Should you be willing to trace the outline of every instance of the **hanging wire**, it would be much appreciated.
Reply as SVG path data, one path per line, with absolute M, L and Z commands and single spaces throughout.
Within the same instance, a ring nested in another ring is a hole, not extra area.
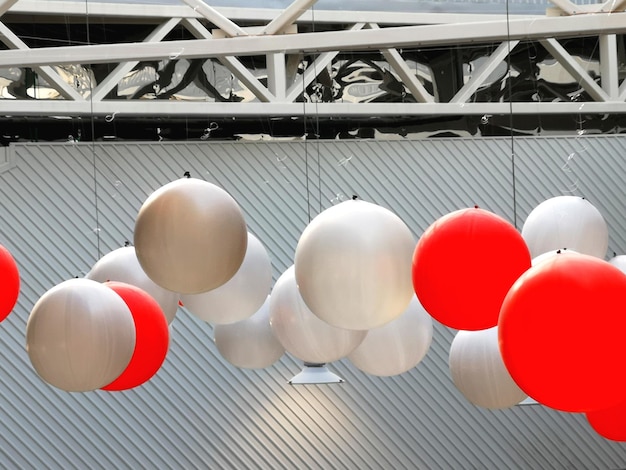
M 321 166 L 320 157 L 320 136 L 319 111 L 318 107 L 319 99 L 323 99 L 323 92 L 321 92 L 319 98 L 315 100 L 315 129 L 317 160 L 318 182 L 318 195 L 319 209 L 318 213 L 322 212 Z M 315 61 L 314 59 L 312 63 L 314 79 L 314 87 L 319 91 Z M 312 32 L 315 33 L 315 8 L 314 4 L 311 8 L 312 24 Z
M 541 102 L 542 100 L 539 90 L 538 84 L 539 78 L 539 69 L 535 75 L 534 71 L 534 67 L 538 68 L 537 58 L 538 56 L 537 46 L 535 42 L 530 41 L 527 50 L 528 66 L 530 71 L 530 76 L 534 83 L 535 93 L 537 102 Z M 537 129 L 538 127 L 537 135 L 541 135 L 543 129 L 543 125 L 542 118 L 540 112 L 537 115 Z M 534 52 L 534 57 L 531 53 L 531 47 Z
M 308 149 L 307 126 L 306 103 L 306 86 L 304 68 L 302 75 L 303 97 L 303 101 L 302 99 L 303 107 L 304 146 L 305 160 L 305 184 L 307 212 L 308 223 L 312 222 L 311 221 L 310 200 L 309 175 L 309 161 Z
M 573 118 L 576 126 L 576 136 L 574 140 L 576 145 L 572 152 L 570 152 L 561 168 L 564 172 L 569 173 L 568 177 L 570 182 L 566 189 L 560 189 L 564 193 L 574 193 L 579 190 L 579 180 L 574 170 L 576 157 L 587 151 L 586 146 L 579 141 L 586 135 L 586 130 L 584 125 L 586 121 L 583 115 L 583 109 L 586 102 L 581 102 L 579 106 L 577 115 Z M 599 40 L 595 42 L 593 49 L 589 53 L 588 57 L 584 57 L 586 61 L 584 72 L 589 74 L 589 69 L 597 50 L 599 46 Z M 582 78 L 578 80 L 576 93 L 570 99 L 574 102 L 578 102 L 585 90 L 581 93 L 577 93 L 582 87 Z
M 90 95 L 90 117 L 91 139 L 92 167 L 92 172 L 94 195 L 95 221 L 96 245 L 96 262 L 101 258 L 101 242 L 99 216 L 99 202 L 97 176 L 97 158 L 95 144 L 95 122 L 93 96 L 94 89 L 93 84 L 92 74 L 87 71 Z M 86 36 L 87 45 L 91 45 L 90 34 L 90 26 L 89 15 L 88 0 L 85 0 Z
M 510 0 L 506 0 L 506 17 L 507 39 L 507 46 L 508 52 L 507 56 L 508 76 L 509 112 L 510 141 L 511 159 L 512 185 L 513 220 L 513 224 L 517 230 L 518 226 L 517 221 L 516 181 L 516 169 L 515 146 L 513 123 L 513 110 L 512 69 L 511 47 L 510 36 Z

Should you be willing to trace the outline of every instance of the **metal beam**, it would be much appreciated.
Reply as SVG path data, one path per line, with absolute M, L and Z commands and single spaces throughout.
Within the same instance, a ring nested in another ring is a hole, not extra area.
M 233 37 L 242 36 L 247 36 L 247 33 L 240 27 L 231 20 L 224 16 L 218 11 L 201 0 L 183 0 L 186 4 L 199 13 L 213 24 L 223 31 L 229 36 Z
M 263 35 L 272 35 L 282 33 L 286 28 L 292 24 L 312 6 L 318 1 L 316 0 L 295 0 L 275 18 L 268 24 L 264 27 L 260 34 Z
M 120 80 L 138 64 L 138 61 L 120 63 L 112 72 L 108 74 L 106 78 L 94 89 L 91 96 L 93 100 L 101 100 L 118 84 Z M 172 18 L 160 25 L 143 41 L 145 42 L 159 42 L 180 22 L 180 18 Z
M 83 96 L 74 88 L 70 85 L 50 66 L 35 66 L 34 69 L 39 75 L 45 79 L 47 83 L 57 91 L 66 99 L 80 101 L 84 100 Z M 4 24 L 0 21 L 0 40 L 9 47 L 23 52 L 28 50 L 28 46 Z
M 500 44 L 483 65 L 473 74 L 471 78 L 456 94 L 450 101 L 452 103 L 464 103 L 468 101 L 502 61 L 509 55 L 511 50 L 520 42 L 518 41 L 507 41 Z
M 87 101 L 80 102 L 63 100 L 6 100 L 2 112 L 4 116 L 31 116 L 35 115 L 100 117 L 113 116 L 117 119 L 127 117 L 200 117 L 209 115 L 213 117 L 244 117 L 257 118 L 261 116 L 284 117 L 299 117 L 305 116 L 360 118 L 374 122 L 371 117 L 446 116 L 483 115 L 509 115 L 511 111 L 516 115 L 571 114 L 581 113 L 598 114 L 626 114 L 626 104 L 622 102 L 542 102 L 522 103 L 494 102 L 453 104 L 449 103 L 333 103 L 292 103 L 278 102 L 266 103 L 254 102 L 250 103 L 190 102 L 184 103 L 162 100 L 108 100 L 91 103 Z
M 230 56 L 229 56 L 219 58 L 220 62 L 229 69 L 230 72 L 235 76 L 262 102 L 271 102 L 276 100 L 276 98 L 237 58 Z
M 602 3 L 575 3 L 569 0 L 549 0 L 557 6 L 559 10 L 569 15 L 588 15 L 598 13 L 610 13 L 623 10 L 626 0 L 607 0 Z
M 169 41 L 165 43 L 141 43 L 39 48 L 26 51 L 0 51 L 0 66 L 26 66 L 71 63 L 103 63 L 136 60 L 159 60 L 179 51 L 179 58 L 203 58 L 225 56 L 262 55 L 275 52 L 294 53 L 309 51 L 366 50 L 397 47 L 424 47 L 481 42 L 485 43 L 508 40 L 541 39 L 548 37 L 575 37 L 602 34 L 624 33 L 626 29 L 626 13 L 591 15 L 512 20 L 508 24 L 504 21 L 477 23 L 397 27 L 374 30 L 348 31 L 335 31 L 312 33 L 301 33 L 290 36 L 288 42 L 282 36 L 266 36 L 242 37 L 208 40 Z
M 618 101 L 622 102 L 626 101 L 626 80 L 625 78 L 619 88 L 619 90 Z
M 9 10 L 12 6 L 18 2 L 18 0 L 0 0 L 0 17 Z
M 592 78 L 581 66 L 565 49 L 556 39 L 549 38 L 540 40 L 540 42 L 546 49 L 572 76 L 589 94 L 595 101 L 610 101 L 609 96 Z
M 599 35 L 600 66 L 601 86 L 611 100 L 618 99 L 619 79 L 618 63 L 617 40 L 616 35 Z
M 596 12 L 613 12 L 623 10 L 626 4 L 626 0 L 608 0 L 603 3 L 597 6 Z
M 551 4 L 552 3 L 565 13 L 569 15 L 573 15 L 580 12 L 580 8 L 569 0 L 550 0 Z
M 217 57 L 221 63 L 228 68 L 230 72 L 248 88 L 260 101 L 265 102 L 273 101 L 275 97 L 236 57 L 228 56 Z M 195 37 L 205 39 L 203 40 L 218 41 L 213 39 L 211 34 L 197 19 L 184 19 L 183 23 L 186 27 Z
M 299 80 L 295 83 L 293 83 L 287 92 L 286 97 L 286 102 L 292 102 L 312 83 L 322 70 L 326 68 L 339 53 L 338 51 L 334 52 L 326 52 L 319 55 L 306 69 L 303 73 L 302 80 Z M 357 31 L 362 29 L 365 25 L 365 23 L 356 23 L 348 30 L 353 31 Z
M 286 102 L 292 102 L 297 99 L 298 96 L 305 91 L 308 86 L 312 83 L 322 70 L 326 69 L 326 68 L 338 54 L 338 52 L 325 52 L 327 53 L 320 54 L 304 71 L 301 78 L 292 84 L 287 91 L 285 99 Z
M 385 49 L 381 49 L 381 53 L 400 78 L 402 83 L 419 103 L 424 103 L 435 102 L 434 97 L 430 95 L 414 73 L 408 66 L 396 48 L 387 48 Z M 378 25 L 374 23 L 369 23 L 368 26 L 371 29 L 379 29 Z
M 429 93 L 414 73 L 408 66 L 396 48 L 381 49 L 382 54 L 390 65 L 400 77 L 401 81 L 418 103 L 431 103 L 435 101 L 433 96 Z
M 436 24 L 498 20 L 505 20 L 507 15 L 501 14 L 438 13 L 418 12 L 393 12 L 360 10 L 356 11 L 321 10 L 316 9 L 314 15 L 310 10 L 304 13 L 296 22 L 312 22 L 314 17 L 316 23 L 339 24 L 348 24 L 356 22 L 374 22 L 387 25 Z M 155 20 L 159 21 L 163 18 L 179 17 L 184 18 L 202 18 L 202 15 L 185 5 L 170 5 L 151 3 L 148 9 L 144 3 L 101 2 L 89 0 L 89 14 L 94 17 L 115 18 L 122 21 L 132 17 L 144 21 Z M 85 3 L 77 1 L 51 0 L 20 0 L 10 12 L 28 15 L 58 15 L 62 17 L 73 16 L 83 17 L 85 13 Z M 281 10 L 266 8 L 214 7 L 221 15 L 233 21 L 271 22 Z M 515 15 L 523 18 L 540 17 L 537 15 Z
M 268 86 L 269 92 L 273 94 L 279 102 L 285 99 L 287 85 L 286 80 L 286 68 L 285 53 L 273 53 L 266 56 L 268 80 Z

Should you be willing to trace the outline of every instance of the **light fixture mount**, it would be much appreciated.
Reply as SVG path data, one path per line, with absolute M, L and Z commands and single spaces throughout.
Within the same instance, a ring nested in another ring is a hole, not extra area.
M 344 379 L 331 372 L 325 364 L 317 364 L 305 362 L 302 371 L 293 377 L 288 383 L 291 385 L 309 385 L 330 384 L 345 383 Z

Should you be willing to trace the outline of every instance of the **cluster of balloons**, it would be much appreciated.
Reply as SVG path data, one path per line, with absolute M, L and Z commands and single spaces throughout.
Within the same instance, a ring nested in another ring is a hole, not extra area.
M 359 369 L 373 375 L 386 376 L 400 374 L 416 366 L 425 356 L 432 340 L 432 320 L 415 297 L 411 284 L 411 256 L 415 243 L 409 229 L 396 215 L 377 205 L 352 199 L 329 208 L 313 219 L 303 232 L 297 245 L 294 264 L 284 271 L 272 287 L 270 259 L 261 243 L 249 233 L 246 254 L 239 270 L 226 284 L 204 293 L 182 294 L 181 300 L 186 309 L 201 319 L 214 324 L 215 343 L 222 357 L 232 365 L 242 368 L 263 368 L 272 365 L 286 352 L 308 364 L 323 364 L 347 358 Z
M 531 267 L 531 256 L 524 240 L 514 226 L 500 216 L 480 208 L 475 207 L 456 211 L 439 218 L 421 236 L 415 248 L 412 271 L 415 292 L 427 311 L 439 322 L 451 328 L 459 330 L 452 343 L 449 355 L 449 364 L 454 384 L 470 403 L 489 409 L 500 409 L 515 405 L 527 397 L 509 376 L 499 352 L 497 325 L 501 305 L 509 289 L 521 274 Z
M 626 405 L 626 378 L 617 372 L 626 358 L 626 352 L 622 345 L 626 319 L 620 300 L 626 292 L 626 267 L 623 254 L 605 261 L 608 244 L 608 228 L 599 211 L 586 199 L 570 196 L 562 196 L 544 201 L 530 213 L 521 231 L 534 257 L 533 266 L 516 281 L 503 302 L 500 321 L 500 345 L 503 358 L 513 378 L 535 400 L 552 408 L 566 412 L 584 413 L 592 427 L 605 438 L 626 442 L 626 422 L 623 418 Z M 567 246 L 567 250 L 548 257 L 539 253 Z M 522 346 L 521 338 L 525 336 L 533 339 Z
M 327 209 L 314 218 L 302 233 L 296 248 L 294 265 L 285 271 L 274 286 L 270 303 L 270 322 L 275 333 L 288 352 L 307 363 L 319 364 L 334 361 L 345 357 L 360 370 L 372 375 L 389 376 L 400 374 L 416 366 L 425 357 L 432 340 L 432 321 L 415 296 L 411 283 L 411 256 L 416 244 L 409 229 L 399 217 L 383 207 L 360 200 L 349 200 Z
M 520 233 L 510 224 L 495 214 L 476 208 L 463 209 L 444 216 L 429 227 L 417 243 L 413 259 L 413 281 L 416 294 L 428 312 L 441 323 L 458 330 L 450 348 L 449 364 L 453 382 L 468 401 L 481 407 L 498 409 L 512 407 L 529 396 L 541 404 L 560 411 L 585 413 L 592 427 L 600 434 L 609 439 L 626 440 L 626 377 L 618 372 L 626 357 L 622 341 L 626 318 L 620 299 L 626 294 L 626 256 L 617 256 L 605 262 L 608 245 L 608 228 L 600 212 L 583 197 L 559 196 L 544 201 L 530 212 Z
M 142 384 L 153 376 L 163 363 L 169 347 L 169 331 L 167 321 L 158 303 L 143 290 L 130 284 L 115 282 L 100 283 L 91 279 L 75 278 L 61 283 L 48 290 L 35 304 L 28 319 L 26 330 L 26 348 L 33 367 L 44 381 L 62 390 L 73 392 L 84 392 L 98 389 L 113 390 L 125 390 Z
M 161 288 L 178 295 L 177 300 L 191 313 L 199 319 L 214 325 L 215 342 L 221 355 L 235 366 L 245 368 L 262 368 L 270 366 L 285 353 L 269 328 L 267 301 L 272 281 L 272 265 L 266 249 L 254 235 L 248 232 L 243 213 L 237 203 L 227 192 L 215 185 L 195 178 L 182 178 L 160 188 L 147 198 L 139 212 L 134 229 L 134 244 L 138 263 L 149 279 Z
M 20 277 L 17 264 L 9 251 L 4 246 L 0 245 L 0 321 L 2 321 L 11 313 L 17 302 L 20 290 Z
M 227 289 L 233 299 L 238 299 L 238 270 L 247 264 L 247 248 L 255 247 L 258 241 L 250 242 L 241 210 L 229 194 L 218 187 L 203 181 L 185 178 L 166 185 L 149 196 L 142 206 L 137 217 L 134 234 L 135 246 L 127 246 L 110 252 L 97 261 L 85 278 L 65 281 L 46 292 L 35 304 L 28 319 L 26 337 L 28 355 L 37 373 L 49 384 L 66 391 L 79 392 L 101 389 L 108 390 L 124 390 L 141 385 L 154 376 L 165 360 L 169 347 L 169 324 L 175 317 L 183 294 L 191 296 L 214 292 L 220 288 Z M 252 272 L 271 281 L 271 267 L 269 263 L 264 272 Z M 267 292 L 261 294 L 258 307 L 253 306 L 250 315 L 264 302 Z M 219 301 L 206 298 L 203 302 L 224 307 Z M 241 301 L 231 308 L 240 314 Z M 250 250 L 250 257 L 258 257 L 258 251 Z
M 276 362 L 286 352 L 308 364 L 323 364 L 346 358 L 361 371 L 381 377 L 404 373 L 421 362 L 431 345 L 434 319 L 458 331 L 450 347 L 449 364 L 454 384 L 472 404 L 496 410 L 516 405 L 529 396 L 542 404 L 565 412 L 585 412 L 593 428 L 610 439 L 626 440 L 622 417 L 626 416 L 626 377 L 618 372 L 626 357 L 621 341 L 626 322 L 620 300 L 626 289 L 626 256 L 604 261 L 608 245 L 608 229 L 599 211 L 582 197 L 562 196 L 544 201 L 529 214 L 521 233 L 502 217 L 477 207 L 455 211 L 435 221 L 416 242 L 404 222 L 388 209 L 360 200 L 348 200 L 319 213 L 304 230 L 297 244 L 294 262 L 273 285 L 270 256 L 259 240 L 248 232 L 242 211 L 230 195 L 212 183 L 186 177 L 159 188 L 144 201 L 136 220 L 133 244 L 103 256 L 83 279 L 68 280 L 47 291 L 34 306 L 27 324 L 27 350 L 36 371 L 48 383 L 67 391 L 124 390 L 149 381 L 163 363 L 169 346 L 169 325 L 181 304 L 199 319 L 213 324 L 217 349 L 225 360 L 240 368 L 265 368 Z M 9 312 L 19 287 L 19 277 L 5 250 L 0 249 L 0 272 L 4 277 L 0 315 Z
M 214 325 L 214 338 L 218 351 L 226 361 L 237 367 L 253 369 L 269 367 L 282 357 L 284 350 L 271 330 L 269 322 L 269 296 L 272 284 L 272 269 L 270 257 L 262 243 L 253 234 L 247 232 L 247 248 L 241 265 L 233 277 L 224 284 L 208 292 L 197 294 L 186 294 L 181 296 L 182 303 L 188 311 L 201 320 Z

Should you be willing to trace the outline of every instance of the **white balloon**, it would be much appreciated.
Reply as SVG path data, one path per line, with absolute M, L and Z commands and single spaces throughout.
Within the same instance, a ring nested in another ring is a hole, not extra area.
M 522 228 L 522 236 L 526 242 L 533 258 L 543 253 L 562 248 L 570 249 L 582 254 L 586 254 L 604 259 L 608 246 L 608 228 L 606 222 L 597 208 L 584 198 L 573 196 L 557 196 L 549 199 L 541 203 L 530 212 Z
M 542 262 L 550 259 L 556 256 L 561 255 L 576 254 L 577 252 L 573 250 L 565 248 L 561 248 L 563 249 L 554 250 L 543 253 L 533 258 L 531 263 L 533 267 Z
M 102 283 L 109 281 L 115 281 L 122 282 L 133 285 L 142 289 L 155 299 L 160 306 L 167 319 L 168 323 L 172 322 L 178 310 L 180 295 L 176 293 L 163 288 L 152 281 L 146 274 L 141 267 L 137 258 L 134 247 L 130 246 L 117 249 L 105 255 L 99 260 L 94 265 L 84 278 L 86 278 Z
M 295 274 L 302 297 L 312 312 L 325 322 L 340 328 L 366 330 L 380 326 L 400 316 L 406 308 L 413 294 L 411 267 L 415 243 L 410 231 L 403 221 L 389 210 L 374 204 L 358 200 L 350 200 L 327 209 L 313 219 L 303 232 L 297 245 L 295 256 Z
M 272 292 L 270 303 L 270 323 L 274 333 L 285 349 L 294 356 L 307 363 L 320 364 L 331 362 L 343 358 L 358 346 L 366 335 L 367 331 L 348 330 L 335 327 L 324 322 L 312 313 L 302 299 L 298 290 L 295 278 L 294 267 L 290 266 L 277 281 Z
M 81 392 L 99 389 L 109 384 L 119 377 L 129 363 L 134 351 L 136 333 L 132 314 L 123 299 L 111 289 L 102 284 L 92 280 L 78 278 L 63 282 L 46 292 L 35 304 L 28 319 L 26 330 L 26 348 L 33 367 L 43 380 L 60 389 L 71 392 Z
M 193 314 L 202 320 L 216 324 L 225 324 L 237 322 L 250 317 L 262 306 L 270 291 L 272 282 L 272 268 L 270 259 L 266 249 L 253 234 L 248 233 L 248 241 L 246 253 L 243 262 L 235 275 L 223 285 L 211 291 L 199 294 L 181 296 L 184 306 Z
M 458 331 L 452 343 L 449 355 L 449 366 L 454 384 L 467 400 L 475 405 L 490 409 L 502 409 L 512 407 L 528 397 L 512 379 L 501 357 L 498 340 L 498 328 L 494 327 L 485 330 L 473 331 Z
M 208 182 L 192 178 L 182 178 L 159 188 L 146 199 L 139 212 L 135 223 L 134 244 L 138 259 L 146 274 L 156 283 L 166 289 L 183 294 L 196 294 L 214 289 L 224 284 L 237 272 L 244 258 L 247 244 L 247 230 L 243 214 L 236 202 L 226 191 Z
M 607 261 L 611 264 L 616 267 L 624 273 L 626 274 L 626 255 L 617 255 Z
M 401 316 L 382 326 L 368 331 L 364 340 L 355 350 L 348 355 L 348 359 L 360 370 L 369 374 L 379 376 L 391 376 L 403 373 L 417 366 L 426 355 L 431 345 L 433 333 L 433 323 L 431 317 L 420 304 L 416 296 L 413 297 L 409 305 Z
M 259 310 L 250 317 L 244 320 L 235 323 L 216 325 L 214 329 L 215 342 L 218 350 L 223 358 L 235 367 L 253 369 L 257 369 L 269 367 L 281 358 L 285 350 L 274 334 L 269 321 L 269 309 L 270 297 L 268 296 Z

